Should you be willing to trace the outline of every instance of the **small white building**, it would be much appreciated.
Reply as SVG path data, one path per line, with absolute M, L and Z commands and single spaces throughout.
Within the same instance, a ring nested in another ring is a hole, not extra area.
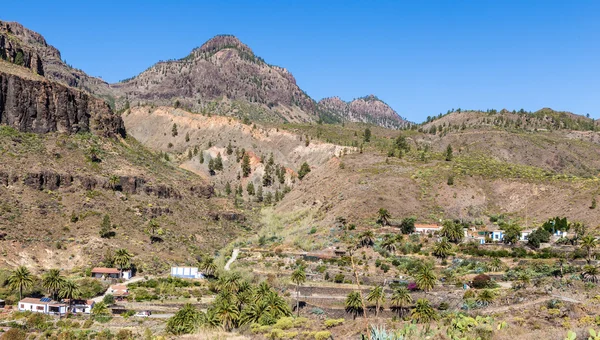
M 75 299 L 70 303 L 70 309 L 72 313 L 77 313 L 90 314 L 95 302 L 92 300 Z
M 504 235 L 504 231 L 502 230 L 493 230 L 490 235 L 493 242 L 501 242 L 503 239 Z
M 51 315 L 57 315 L 61 316 L 67 314 L 67 304 L 61 303 L 53 300 L 47 297 L 41 298 L 25 298 L 18 302 L 18 311 L 28 311 L 37 313 L 41 313 Z
M 534 230 L 528 229 L 521 231 L 521 232 L 519 240 L 522 241 L 527 241 L 528 237 L 533 231 Z
M 415 224 L 415 233 L 422 234 L 432 234 L 436 232 L 439 232 L 442 228 L 442 226 L 434 225 L 419 224 Z
M 171 276 L 174 277 L 180 278 L 195 279 L 204 279 L 204 275 L 203 274 L 199 272 L 197 267 L 171 267 Z
M 92 269 L 91 273 L 93 278 L 107 279 L 111 278 L 113 279 L 117 279 L 121 278 L 125 280 L 129 280 L 132 276 L 132 272 L 128 269 L 121 272 L 116 268 L 97 267 Z

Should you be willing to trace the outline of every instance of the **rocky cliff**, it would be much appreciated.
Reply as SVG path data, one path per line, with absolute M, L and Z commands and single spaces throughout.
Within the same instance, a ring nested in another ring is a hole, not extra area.
M 313 121 L 317 119 L 315 102 L 299 88 L 293 75 L 286 69 L 268 64 L 234 36 L 220 35 L 211 39 L 182 59 L 157 63 L 136 77 L 112 86 L 136 104 L 154 104 L 182 106 L 193 111 L 207 110 L 222 114 L 234 114 L 241 111 L 247 112 L 255 112 L 264 120 L 295 121 Z M 241 108 L 239 102 L 246 106 Z
M 103 136 L 125 136 L 125 129 L 121 117 L 115 114 L 105 102 L 79 90 L 73 89 L 30 73 L 25 69 L 1 60 L 0 65 L 0 124 L 5 124 L 25 132 L 43 133 L 54 132 L 74 133 L 90 131 Z
M 368 123 L 389 128 L 401 128 L 410 125 L 408 121 L 399 116 L 390 106 L 373 95 L 368 96 L 356 99 L 350 102 L 346 102 L 337 97 L 325 98 L 318 102 L 318 108 L 323 115 L 332 117 L 343 121 Z

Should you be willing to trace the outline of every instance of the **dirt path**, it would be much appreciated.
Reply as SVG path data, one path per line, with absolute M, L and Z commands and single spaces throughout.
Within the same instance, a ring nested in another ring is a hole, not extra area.
M 545 302 L 549 300 L 554 299 L 572 303 L 576 303 L 578 304 L 583 302 L 572 298 L 556 295 L 550 295 L 519 304 L 515 304 L 506 306 L 502 306 L 487 308 L 481 312 L 485 313 L 492 313 L 505 312 L 515 308 L 521 309 L 525 307 L 531 306 Z
M 236 249 L 233 249 L 232 255 L 231 257 L 225 265 L 224 268 L 227 271 L 231 270 L 230 269 L 230 265 L 236 260 L 240 250 L 239 248 L 234 248 Z

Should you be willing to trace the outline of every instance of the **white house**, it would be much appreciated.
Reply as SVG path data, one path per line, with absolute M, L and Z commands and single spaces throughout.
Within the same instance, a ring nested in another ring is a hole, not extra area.
M 559 238 L 565 237 L 566 238 L 568 234 L 567 231 L 564 231 L 556 230 L 553 235 Z
M 493 242 L 501 242 L 503 239 L 504 235 L 504 231 L 502 230 L 492 230 L 490 236 Z
M 522 241 L 527 241 L 528 237 L 533 231 L 534 230 L 528 229 L 521 231 L 521 232 L 519 240 Z
M 73 313 L 77 313 L 90 314 L 93 307 L 95 303 L 93 300 L 74 299 L 70 304 L 71 312 Z
M 41 298 L 25 298 L 18 302 L 18 307 L 19 311 L 27 311 L 46 314 L 53 315 L 57 315 L 61 316 L 67 314 L 67 305 L 53 300 L 47 297 Z
M 132 272 L 128 269 L 121 272 L 116 268 L 111 268 L 97 267 L 92 269 L 91 274 L 92 272 L 92 277 L 104 279 L 111 278 L 117 279 L 122 278 L 126 280 L 130 279 L 132 276 Z
M 442 226 L 433 225 L 419 224 L 415 224 L 415 233 L 422 234 L 432 234 L 436 232 L 439 232 L 442 228 Z
M 108 290 L 107 293 L 113 295 L 117 301 L 121 301 L 125 299 L 129 296 L 129 292 L 127 286 L 125 285 L 111 285 Z
M 171 267 L 171 276 L 174 277 L 182 278 L 195 279 L 203 279 L 204 275 L 202 273 L 198 272 L 198 268 L 196 267 Z

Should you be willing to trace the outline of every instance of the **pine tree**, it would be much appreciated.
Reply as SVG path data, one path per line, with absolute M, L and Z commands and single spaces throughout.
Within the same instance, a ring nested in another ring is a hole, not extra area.
M 198 146 L 194 146 L 193 153 L 194 156 L 197 156 L 199 151 Z
M 368 128 L 366 128 L 364 132 L 364 142 L 370 142 L 371 138 L 371 130 Z
M 250 161 L 248 154 L 244 154 L 241 167 L 242 167 L 243 177 L 248 177 L 251 172 Z
M 188 150 L 188 159 L 190 159 L 191 160 L 193 156 L 192 150 Z
M 279 169 L 279 171 L 277 175 L 278 179 L 280 184 L 284 184 L 285 182 L 285 175 L 286 171 L 284 166 L 280 166 Z
M 211 176 L 215 175 L 214 160 L 211 158 L 209 161 L 208 165 L 209 173 Z
M 172 127 L 172 136 L 174 137 L 178 135 L 177 124 L 174 123 Z
M 264 203 L 267 205 L 271 205 L 273 198 L 273 194 L 271 192 L 267 192 L 267 193 L 264 198 Z
M 453 157 L 453 150 L 450 144 L 447 147 L 445 154 L 445 160 L 447 161 L 451 161 Z
M 186 143 L 190 141 L 189 133 L 187 132 L 186 131 L 185 141 Z
M 310 167 L 307 162 L 304 162 L 301 166 L 300 170 L 298 172 L 298 178 L 301 180 L 311 171 Z
M 199 152 L 200 156 L 199 160 L 200 164 L 204 164 L 204 155 L 203 151 L 201 151 Z
M 219 153 L 218 153 L 216 158 L 214 162 L 214 170 L 218 171 L 222 171 L 223 170 L 223 166 L 221 154 Z
M 105 238 L 109 238 L 112 236 L 114 236 L 114 232 L 111 231 L 111 225 L 110 218 L 108 214 L 104 215 L 103 220 L 101 224 L 99 233 L 100 237 Z
M 255 190 L 254 185 L 252 182 L 248 182 L 246 190 L 248 194 L 248 195 L 253 196 L 255 194 Z
M 231 155 L 233 153 L 233 149 L 231 143 L 232 142 L 229 142 L 226 150 L 227 154 L 227 155 Z
M 231 193 L 231 188 L 229 180 L 228 182 L 226 182 L 225 188 L 225 192 L 228 197 Z
M 239 183 L 237 187 L 236 194 L 236 195 L 241 196 L 243 196 L 243 188 L 241 183 Z
M 257 190 L 256 193 L 256 201 L 259 202 L 263 202 L 263 191 L 262 186 L 259 185 Z

